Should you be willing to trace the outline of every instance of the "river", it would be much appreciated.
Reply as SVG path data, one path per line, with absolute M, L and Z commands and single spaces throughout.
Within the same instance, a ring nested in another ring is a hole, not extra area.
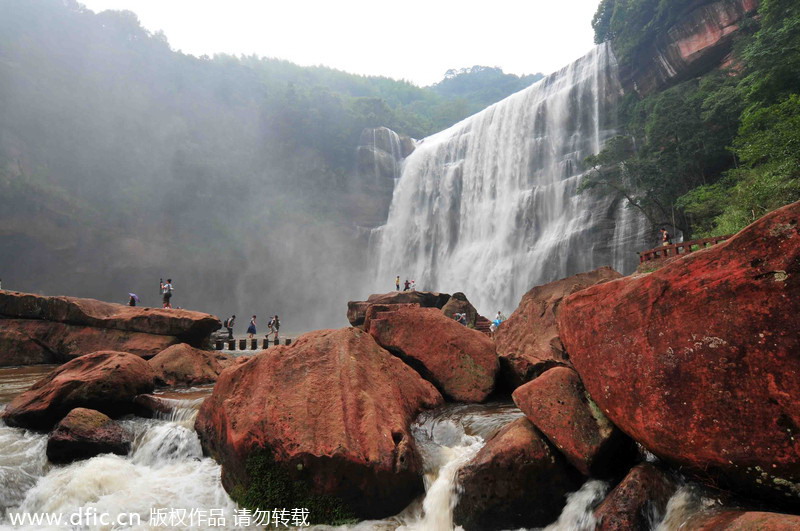
M 231 529 L 244 527 L 243 513 L 231 499 L 221 485 L 219 464 L 204 455 L 193 426 L 200 404 L 212 392 L 212 385 L 188 389 L 160 392 L 159 396 L 173 407 L 171 413 L 155 419 L 128 417 L 120 423 L 135 436 L 131 452 L 125 457 L 108 454 L 66 465 L 52 466 L 46 458 L 47 435 L 0 424 L 0 527 L 7 529 L 66 529 L 50 525 L 13 525 L 12 516 L 23 513 L 61 515 L 66 519 L 80 514 L 80 529 L 162 529 L 171 522 L 172 528 Z M 452 514 L 458 494 L 454 479 L 459 468 L 470 460 L 493 434 L 508 423 L 523 415 L 512 403 L 491 403 L 478 405 L 453 404 L 421 414 L 413 424 L 412 431 L 423 459 L 425 494 L 397 516 L 343 527 L 315 526 L 317 530 L 365 531 L 369 530 L 418 531 L 445 531 L 453 529 Z M 603 497 L 610 486 L 604 482 L 589 479 L 580 490 L 572 494 L 558 521 L 548 527 L 547 531 L 588 531 L 594 528 L 592 509 Z M 673 497 L 666 515 L 652 514 L 652 529 L 667 531 L 680 528 L 688 515 L 714 501 L 698 495 L 694 487 L 684 487 Z M 0 369 L 0 408 L 52 370 L 53 365 Z M 117 525 L 104 525 L 96 520 L 99 515 L 109 515 Z

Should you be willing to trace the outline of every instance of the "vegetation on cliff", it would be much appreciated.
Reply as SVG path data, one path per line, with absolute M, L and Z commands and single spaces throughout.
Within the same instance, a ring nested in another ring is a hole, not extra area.
M 771 210 L 800 199 L 800 5 L 790 0 L 761 0 L 757 19 L 745 20 L 734 48 L 733 66 L 719 69 L 640 99 L 630 95 L 620 111 L 621 135 L 613 139 L 600 154 L 587 160 L 592 169 L 582 187 L 620 191 L 655 224 L 675 225 L 686 237 L 715 235 L 735 232 Z M 611 39 L 621 62 L 631 61 L 653 35 L 666 32 L 680 14 L 697 2 L 669 2 L 654 0 L 603 0 L 593 22 L 598 42 Z

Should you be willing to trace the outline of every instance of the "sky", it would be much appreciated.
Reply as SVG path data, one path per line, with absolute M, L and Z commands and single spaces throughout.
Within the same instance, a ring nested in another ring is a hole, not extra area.
M 370 0 L 84 0 L 78 0 L 96 13 L 108 9 L 133 11 L 147 30 L 164 32 L 173 49 L 197 56 L 219 53 L 255 55 L 285 59 L 304 66 L 323 65 L 357 74 L 378 75 L 408 80 L 422 87 L 440 81 L 448 69 L 478 65 L 500 67 L 506 72 L 520 75 L 540 72 L 551 73 L 588 52 L 594 44 L 591 20 L 600 0 L 412 0 L 392 1 Z

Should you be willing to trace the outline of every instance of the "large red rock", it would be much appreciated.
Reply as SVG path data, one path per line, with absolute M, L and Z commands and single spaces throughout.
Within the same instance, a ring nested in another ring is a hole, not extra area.
M 347 317 L 352 326 L 363 326 L 366 313 L 370 306 L 375 304 L 382 305 L 411 304 L 431 308 L 443 308 L 450 298 L 449 294 L 434 292 L 412 291 L 396 291 L 383 294 L 374 294 L 369 296 L 367 301 L 352 301 L 348 302 L 348 310 Z
M 646 531 L 652 528 L 651 515 L 664 515 L 668 501 L 677 489 L 677 485 L 659 469 L 650 463 L 643 463 L 634 467 L 625 477 L 606 497 L 594 512 L 596 523 L 595 531 L 631 531 L 636 530 Z
M 195 426 L 206 451 L 222 464 L 222 483 L 237 502 L 252 507 L 309 507 L 314 522 L 329 522 L 348 517 L 373 518 L 396 514 L 422 491 L 421 462 L 409 425 L 420 411 L 444 402 L 435 388 L 397 358 L 379 347 L 369 334 L 355 327 L 338 330 L 322 330 L 305 334 L 289 347 L 280 346 L 261 352 L 244 364 L 234 366 L 222 372 L 212 393 L 200 409 Z
M 131 434 L 124 429 L 117 423 L 104 414 L 94 410 L 82 408 L 75 408 L 64 417 L 49 436 L 46 451 L 48 459 L 54 463 L 66 463 L 82 459 L 87 459 L 100 454 L 109 453 L 126 456 L 130 448 L 132 440 Z
M 762 218 L 722 244 L 690 254 L 650 274 L 625 278 L 588 288 L 564 299 L 558 317 L 562 339 L 589 393 L 614 424 L 659 457 L 709 478 L 723 486 L 800 507 L 800 264 L 800 203 L 793 203 Z
M 516 389 L 512 396 L 516 404 L 525 415 L 565 456 L 570 463 L 586 476 L 603 476 L 629 462 L 631 454 L 636 452 L 632 442 L 614 426 L 591 400 L 575 371 L 566 367 L 554 367 L 534 380 Z
M 110 351 L 101 351 L 79 357 L 63 365 L 35 384 L 27 391 L 17 396 L 2 413 L 2 417 L 9 426 L 21 427 L 40 430 L 48 430 L 74 408 L 81 407 L 97 410 L 113 417 L 132 411 L 134 397 L 139 394 L 153 392 L 155 375 L 146 361 L 132 354 Z
M 750 512 L 730 510 L 708 516 L 704 515 L 691 520 L 687 528 L 696 531 L 795 531 L 800 528 L 800 516 L 796 515 L 754 511 Z
M 497 353 L 500 359 L 504 379 L 513 389 L 531 380 L 548 369 L 557 365 L 567 365 L 569 362 L 560 339 L 556 318 L 559 307 L 564 297 L 593 285 L 622 277 L 619 273 L 608 267 L 602 267 L 593 271 L 572 276 L 543 285 L 534 287 L 523 296 L 518 307 L 513 313 L 498 329 L 495 334 Z
M 148 362 L 155 372 L 157 385 L 168 386 L 189 386 L 207 383 L 215 382 L 223 369 L 234 363 L 233 357 L 219 352 L 196 349 L 187 344 L 178 344 L 167 348 L 151 359 Z
M 1 319 L 0 324 L 3 328 L 0 332 L 0 366 L 64 362 L 85 354 L 102 350 L 112 350 L 126 352 L 147 358 L 154 356 L 161 351 L 179 341 L 176 337 L 113 329 L 71 325 L 57 322 L 31 319 Z
M 176 337 L 185 342 L 198 346 L 209 337 L 211 333 L 221 327 L 220 319 L 208 314 L 185 310 L 139 307 L 103 302 L 92 299 L 69 297 L 56 297 L 8 291 L 0 291 L 0 317 L 11 319 L 34 319 L 68 324 Z
M 454 319 L 456 313 L 466 313 L 467 325 L 474 329 L 479 314 L 472 304 L 469 302 L 464 293 L 456 292 L 450 298 L 446 304 L 442 307 L 442 311 L 445 316 L 451 319 Z
M 456 401 L 471 402 L 480 402 L 486 399 L 494 388 L 495 376 L 499 365 L 492 340 L 483 333 L 470 329 L 445 316 L 441 311 L 434 308 L 423 308 L 412 306 L 398 306 L 389 311 L 380 313 L 370 320 L 368 331 L 382 347 L 404 359 L 434 384 L 447 396 Z
M 544 527 L 557 519 L 566 502 L 566 495 L 580 487 L 582 478 L 544 438 L 526 418 L 520 418 L 503 428 L 487 442 L 470 463 L 461 468 L 457 474 L 457 484 L 461 493 L 453 510 L 454 523 L 461 526 L 467 531 L 484 531 L 500 529 L 514 529 L 522 527 Z
M 4 321 L 0 320 L 0 326 L 4 326 L 0 331 L 0 367 L 5 367 L 12 366 L 56 363 L 58 359 L 50 349 L 35 340 L 26 332 L 15 327 L 6 327 L 8 321 Z

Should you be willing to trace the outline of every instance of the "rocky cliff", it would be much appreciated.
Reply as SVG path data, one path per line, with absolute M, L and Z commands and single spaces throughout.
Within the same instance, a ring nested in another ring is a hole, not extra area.
M 643 97 L 675 83 L 700 75 L 728 62 L 735 34 L 740 30 L 743 21 L 754 14 L 759 4 L 759 0 L 720 0 L 694 7 L 666 31 L 658 36 L 649 46 L 621 65 L 620 78 L 626 91 L 634 91 Z

